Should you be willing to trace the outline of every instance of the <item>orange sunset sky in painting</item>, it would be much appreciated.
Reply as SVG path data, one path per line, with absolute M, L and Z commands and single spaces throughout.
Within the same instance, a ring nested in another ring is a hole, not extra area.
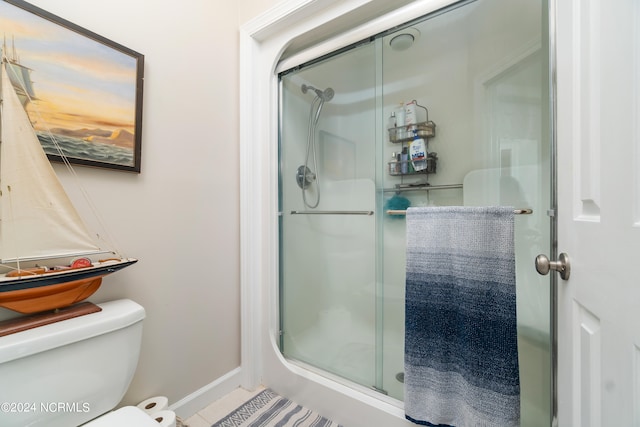
M 33 70 L 31 74 L 36 98 L 27 108 L 36 130 L 48 130 L 56 128 L 72 129 L 100 129 L 112 131 L 123 129 L 134 134 L 136 83 L 136 62 L 134 58 L 12 5 L 2 2 L 0 6 L 0 35 L 4 35 L 8 56 L 12 55 L 14 47 L 21 64 Z

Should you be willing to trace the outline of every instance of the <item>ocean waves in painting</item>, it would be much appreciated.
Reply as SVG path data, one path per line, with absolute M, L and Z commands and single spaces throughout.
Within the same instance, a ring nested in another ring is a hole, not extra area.
M 127 166 L 132 166 L 134 162 L 133 150 L 115 145 L 88 141 L 68 136 L 53 135 L 41 132 L 36 133 L 46 154 L 60 156 L 60 149 L 68 159 L 79 159 L 104 163 Z M 53 137 L 59 146 L 57 148 L 54 142 Z

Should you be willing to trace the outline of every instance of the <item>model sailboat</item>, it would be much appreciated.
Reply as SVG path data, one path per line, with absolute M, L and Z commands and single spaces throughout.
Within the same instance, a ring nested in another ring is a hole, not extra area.
M 32 313 L 64 307 L 87 298 L 100 288 L 102 277 L 137 262 L 134 258 L 123 258 L 98 243 L 88 230 L 57 177 L 39 141 L 28 116 L 15 88 L 16 83 L 22 84 L 23 91 L 32 93 L 31 87 L 25 87 L 3 48 L 0 121 L 0 306 L 24 313 Z

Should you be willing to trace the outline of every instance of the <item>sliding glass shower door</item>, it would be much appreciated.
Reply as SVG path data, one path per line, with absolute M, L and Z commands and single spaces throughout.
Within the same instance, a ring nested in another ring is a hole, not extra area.
M 281 304 L 282 348 L 285 355 L 361 384 L 373 385 L 375 380 L 376 322 L 376 216 L 376 119 L 375 68 L 358 66 L 363 62 L 373 64 L 375 54 L 372 43 L 283 76 L 281 81 L 282 109 L 280 152 L 281 255 Z
M 286 358 L 339 381 L 347 380 L 403 400 L 405 240 L 406 232 L 403 210 L 410 206 L 479 206 L 508 205 L 523 210 L 515 219 L 516 268 L 520 370 L 522 399 L 522 426 L 549 426 L 552 418 L 552 354 L 551 289 L 549 278 L 537 275 L 532 263 L 538 253 L 552 253 L 551 160 L 552 156 L 547 6 L 545 1 L 480 0 L 460 3 L 379 35 L 353 47 L 280 73 L 280 348 Z M 427 169 L 422 171 L 406 160 L 415 131 L 425 141 L 428 158 Z

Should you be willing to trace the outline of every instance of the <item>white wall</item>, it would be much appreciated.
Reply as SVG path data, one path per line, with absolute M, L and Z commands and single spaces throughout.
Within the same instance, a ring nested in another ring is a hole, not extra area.
M 33 4 L 145 55 L 145 71 L 142 157 L 141 174 L 78 167 L 76 171 L 84 181 L 113 237 L 126 254 L 140 259 L 138 264 L 105 279 L 102 287 L 90 300 L 97 302 L 129 297 L 144 306 L 147 312 L 140 364 L 124 403 L 134 403 L 153 395 L 164 394 L 172 404 L 240 366 L 238 106 L 238 3 L 191 0 L 186 2 L 133 0 L 92 1 L 82 0 L 32 0 Z M 70 178 L 64 169 L 57 165 L 64 182 Z

